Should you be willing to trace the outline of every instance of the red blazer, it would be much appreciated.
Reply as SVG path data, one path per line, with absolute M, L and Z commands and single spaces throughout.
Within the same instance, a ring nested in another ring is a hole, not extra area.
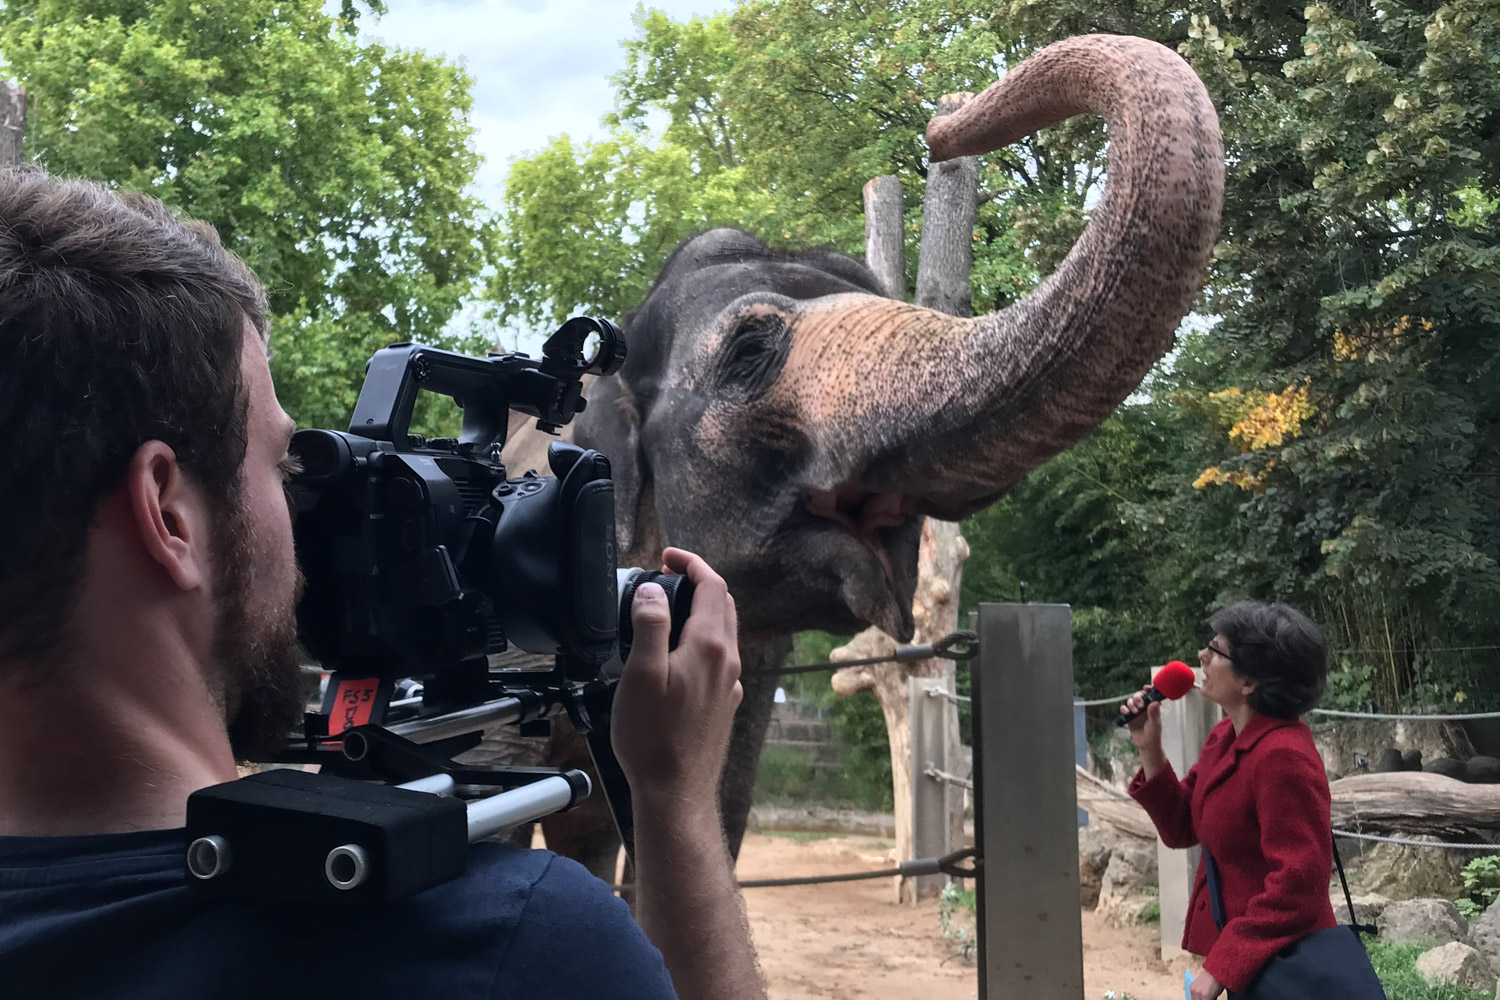
M 1187 848 L 1200 843 L 1211 852 L 1218 865 L 1227 921 L 1222 933 L 1214 924 L 1203 862 L 1196 873 L 1182 944 L 1185 950 L 1205 957 L 1204 968 L 1234 993 L 1246 991 L 1264 963 L 1287 945 L 1316 930 L 1336 926 L 1329 895 L 1332 858 L 1329 784 L 1309 728 L 1302 721 L 1261 716 L 1254 717 L 1237 739 L 1229 719 L 1216 725 L 1204 743 L 1199 760 L 1180 783 L 1170 765 L 1148 782 L 1138 771 L 1128 792 L 1147 810 L 1166 847 Z

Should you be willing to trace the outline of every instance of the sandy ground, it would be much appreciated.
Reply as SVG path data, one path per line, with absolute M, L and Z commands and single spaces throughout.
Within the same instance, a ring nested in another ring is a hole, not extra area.
M 935 899 L 916 907 L 894 905 L 888 879 L 857 882 L 744 890 L 747 909 L 772 1000 L 975 1000 L 977 989 L 976 970 L 955 956 L 955 946 L 941 935 Z M 1115 929 L 1083 912 L 1085 1000 L 1102 1000 L 1109 989 L 1142 1000 L 1181 1000 L 1183 962 L 1168 966 L 1160 961 L 1156 928 Z M 889 841 L 855 837 L 800 839 L 810 835 L 783 836 L 750 833 L 744 842 L 737 871 L 742 880 L 880 869 L 894 865 Z

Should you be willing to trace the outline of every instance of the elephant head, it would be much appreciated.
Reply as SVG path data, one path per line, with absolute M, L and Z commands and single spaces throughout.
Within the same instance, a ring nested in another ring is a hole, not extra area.
M 1221 211 L 1224 159 L 1216 115 L 1201 81 L 1180 57 L 1156 43 L 1129 37 L 1087 36 L 1052 44 L 959 110 L 930 124 L 927 137 L 935 160 L 988 152 L 1077 113 L 1103 114 L 1110 142 L 1107 185 L 1086 230 L 1057 270 L 1024 299 L 992 315 L 961 319 L 886 298 L 865 265 L 831 252 L 779 253 L 737 230 L 713 230 L 690 240 L 673 253 L 642 305 L 625 322 L 630 355 L 618 378 L 596 381 L 574 437 L 613 459 L 622 554 L 651 561 L 663 542 L 702 552 L 740 595 L 743 631 L 856 630 L 870 623 L 908 639 L 922 516 L 958 520 L 994 502 L 1031 470 L 1083 437 L 1124 400 L 1165 352 L 1204 279 Z

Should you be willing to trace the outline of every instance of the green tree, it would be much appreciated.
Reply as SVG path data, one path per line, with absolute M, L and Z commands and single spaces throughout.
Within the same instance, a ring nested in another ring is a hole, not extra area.
M 491 242 L 477 201 L 466 193 L 479 159 L 469 146 L 469 78 L 460 69 L 422 53 L 357 42 L 353 36 L 354 4 L 343 3 L 343 18 L 331 17 L 317 0 L 207 4 L 182 0 L 124 3 L 100 0 L 13 0 L 0 7 L 0 55 L 29 92 L 28 148 L 47 169 L 145 191 L 217 227 L 225 243 L 245 258 L 266 284 L 273 312 L 274 372 L 283 404 L 300 423 L 339 426 L 348 419 L 370 352 L 398 339 L 437 341 L 484 266 Z
M 941 95 L 981 89 L 994 81 L 1014 48 L 1000 39 L 990 4 L 912 0 L 885 6 L 840 5 L 831 10 L 807 0 L 744 3 L 729 13 L 677 22 L 659 11 L 637 9 L 637 36 L 625 42 L 626 66 L 614 79 L 617 109 L 604 120 L 612 135 L 602 143 L 578 144 L 565 137 L 514 165 L 505 197 L 502 262 L 489 293 L 499 312 L 537 322 L 593 307 L 617 315 L 637 303 L 674 245 L 693 232 L 719 224 L 745 227 L 773 244 L 830 246 L 855 255 L 863 253 L 862 185 L 873 176 L 897 174 L 906 188 L 909 262 L 915 269 L 926 168 L 925 128 Z M 1096 122 L 1071 123 L 982 159 L 985 188 L 976 229 L 975 304 L 984 310 L 1017 297 L 1066 252 L 1083 223 L 1082 207 L 1098 185 L 1103 140 Z
M 1491 608 L 1497 588 L 1496 336 L 1500 328 L 1500 235 L 1494 208 L 1500 191 L 1500 7 L 1492 0 L 1413 4 L 1380 1 L 1316 3 L 1304 9 L 1265 3 L 1190 3 L 1164 10 L 1125 2 L 1101 10 L 1080 4 L 1015 5 L 1011 30 L 1039 42 L 1092 29 L 1152 36 L 1182 51 L 1208 83 L 1224 125 L 1229 171 L 1222 238 L 1204 309 L 1220 320 L 1208 335 L 1191 339 L 1158 392 L 1195 429 L 1188 463 L 1159 507 L 1172 530 L 1153 556 L 1155 579 L 1190 581 L 1178 591 L 1162 590 L 1163 611 L 1189 621 L 1233 596 L 1280 597 L 1308 607 L 1330 630 L 1344 670 L 1335 679 L 1338 693 L 1387 701 L 1498 693 L 1493 653 L 1447 654 L 1452 646 L 1494 644 Z

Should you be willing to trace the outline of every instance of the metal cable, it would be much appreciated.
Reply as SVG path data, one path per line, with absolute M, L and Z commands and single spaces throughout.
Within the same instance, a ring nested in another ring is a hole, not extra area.
M 847 667 L 874 665 L 889 663 L 910 663 L 933 658 L 943 658 L 961 662 L 974 658 L 977 654 L 978 635 L 970 630 L 957 630 L 931 643 L 898 647 L 891 655 L 794 666 L 742 671 L 742 675 L 781 675 L 838 670 Z
M 960 878 L 972 878 L 977 876 L 975 848 L 964 848 L 944 856 L 910 860 L 902 863 L 896 868 L 833 875 L 792 877 L 777 879 L 745 880 L 737 882 L 739 888 L 755 888 L 806 885 L 853 881 L 900 876 L 911 877 L 944 874 Z M 611 887 L 616 892 L 634 889 L 633 885 L 616 884 Z M 963 866 L 963 861 L 973 861 L 969 866 Z
M 1500 845 L 1494 844 L 1455 843 L 1422 841 L 1405 838 L 1390 837 L 1333 829 L 1333 834 L 1340 837 L 1359 840 L 1407 846 L 1440 849 L 1487 851 L 1500 852 Z
M 1493 719 L 1500 718 L 1500 711 L 1494 712 L 1459 714 L 1414 714 L 1392 713 L 1368 713 L 1323 709 L 1312 709 L 1309 714 L 1345 718 L 1383 720 L 1442 721 L 1458 721 L 1474 719 Z
M 777 879 L 743 880 L 737 883 L 740 888 L 756 888 L 790 886 L 852 881 L 899 876 L 903 874 L 901 868 L 891 868 L 871 872 L 849 873 L 827 876 L 792 877 Z
M 1079 701 L 1075 699 L 1074 704 L 1076 706 L 1080 705 L 1083 707 L 1097 707 L 1107 705 L 1117 705 L 1121 704 L 1127 700 L 1134 694 L 1138 693 L 1139 689 L 1119 697 L 1111 698 L 1103 698 Z

